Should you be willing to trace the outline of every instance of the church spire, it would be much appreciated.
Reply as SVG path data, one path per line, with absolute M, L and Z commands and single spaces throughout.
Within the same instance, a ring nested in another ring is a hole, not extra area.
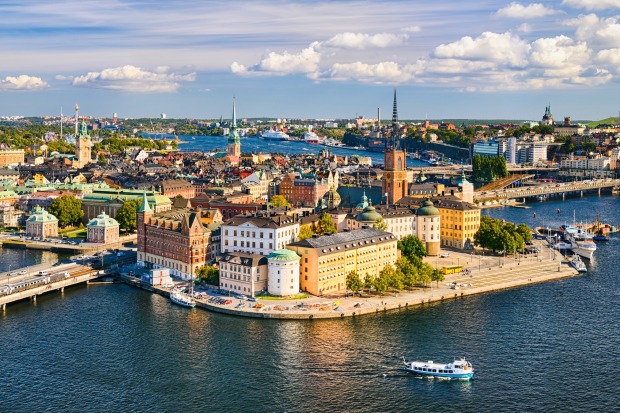
M 235 128 L 237 127 L 236 116 L 236 110 L 235 99 L 233 96 L 233 106 L 232 123 L 232 127 Z
M 148 202 L 146 191 L 144 191 L 143 194 L 142 198 L 142 202 L 138 210 L 137 211 L 138 213 L 151 212 L 152 212 L 152 210 Z
M 396 149 L 400 149 L 400 126 L 398 121 L 397 102 L 396 88 L 394 88 L 393 112 L 392 117 L 392 147 Z

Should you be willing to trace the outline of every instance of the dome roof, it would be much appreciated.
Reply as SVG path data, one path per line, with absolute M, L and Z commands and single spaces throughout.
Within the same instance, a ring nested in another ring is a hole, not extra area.
M 103 212 L 95 218 L 91 219 L 86 226 L 91 227 L 106 227 L 119 226 L 118 222 Z
M 302 259 L 298 254 L 291 250 L 285 249 L 278 249 L 280 250 L 275 250 L 270 253 L 267 257 L 268 260 L 283 261 L 296 261 Z
M 380 213 L 376 212 L 376 210 L 373 205 L 369 205 L 356 217 L 356 221 L 361 222 L 376 222 L 382 219 L 382 215 Z
M 58 221 L 56 217 L 52 214 L 51 214 L 43 208 L 37 204 L 33 210 L 31 216 L 27 220 L 27 222 L 49 222 Z
M 439 216 L 440 214 L 439 210 L 437 209 L 429 199 L 428 199 L 423 202 L 421 206 L 417 211 L 417 216 Z
M 330 190 L 326 192 L 323 198 L 329 208 L 334 208 L 339 206 L 342 200 L 340 195 L 338 193 L 333 186 L 332 186 Z

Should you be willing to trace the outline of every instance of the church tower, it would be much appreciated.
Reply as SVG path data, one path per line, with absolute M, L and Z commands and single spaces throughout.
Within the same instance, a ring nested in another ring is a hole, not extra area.
M 400 127 L 398 120 L 396 90 L 394 90 L 394 95 L 391 137 L 385 137 L 384 165 L 383 188 L 383 193 L 387 198 L 388 204 L 393 204 L 408 195 L 408 185 L 406 173 L 406 151 L 402 147 Z
M 235 102 L 233 99 L 233 107 L 232 122 L 228 139 L 227 144 L 227 149 L 229 160 L 233 163 L 239 163 L 240 159 L 241 151 L 241 147 L 239 133 L 237 132 L 236 109 Z
M 78 115 L 78 106 L 76 103 L 76 144 L 75 155 L 77 159 L 73 161 L 73 166 L 78 169 L 83 167 L 91 162 L 91 152 L 92 144 L 91 139 L 88 133 L 86 124 L 83 120 L 78 130 L 78 121 L 77 123 Z

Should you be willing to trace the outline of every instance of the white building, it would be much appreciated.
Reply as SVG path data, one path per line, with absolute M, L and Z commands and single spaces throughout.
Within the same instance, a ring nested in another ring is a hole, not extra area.
M 251 254 L 268 255 L 274 250 L 278 249 L 282 249 L 287 245 L 295 241 L 299 233 L 299 223 L 297 217 L 283 214 L 267 213 L 259 213 L 261 212 L 250 215 L 238 215 L 221 225 L 221 253 L 243 252 Z
M 119 238 L 119 223 L 114 219 L 110 217 L 104 212 L 102 213 L 88 222 L 87 227 L 87 242 L 96 243 L 109 243 L 118 242 Z
M 224 255 L 220 261 L 219 288 L 225 290 L 240 294 L 251 296 L 255 296 L 256 292 L 266 291 L 268 279 L 267 270 L 267 259 L 264 255 L 240 253 L 238 252 Z
M 291 250 L 285 249 L 280 249 L 274 251 L 266 257 L 268 262 L 268 285 L 267 289 L 269 294 L 277 296 L 289 296 L 297 294 L 300 290 L 300 261 L 301 257 Z
M 413 224 L 413 233 L 424 243 L 429 256 L 435 256 L 439 254 L 440 246 L 440 236 L 441 232 L 440 225 L 440 211 L 435 207 L 431 201 L 428 199 L 422 203 L 421 207 L 416 210 L 416 219 Z

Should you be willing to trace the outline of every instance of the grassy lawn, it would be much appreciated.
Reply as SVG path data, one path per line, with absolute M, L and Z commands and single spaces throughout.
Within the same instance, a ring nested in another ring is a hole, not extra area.
M 262 300 L 296 300 L 309 298 L 309 294 L 302 293 L 291 297 L 287 297 L 271 296 L 267 295 L 259 296 L 256 297 Z
M 72 228 L 64 230 L 59 230 L 59 235 L 62 235 L 68 238 L 86 238 L 87 234 L 87 228 L 85 227 L 83 228 Z

